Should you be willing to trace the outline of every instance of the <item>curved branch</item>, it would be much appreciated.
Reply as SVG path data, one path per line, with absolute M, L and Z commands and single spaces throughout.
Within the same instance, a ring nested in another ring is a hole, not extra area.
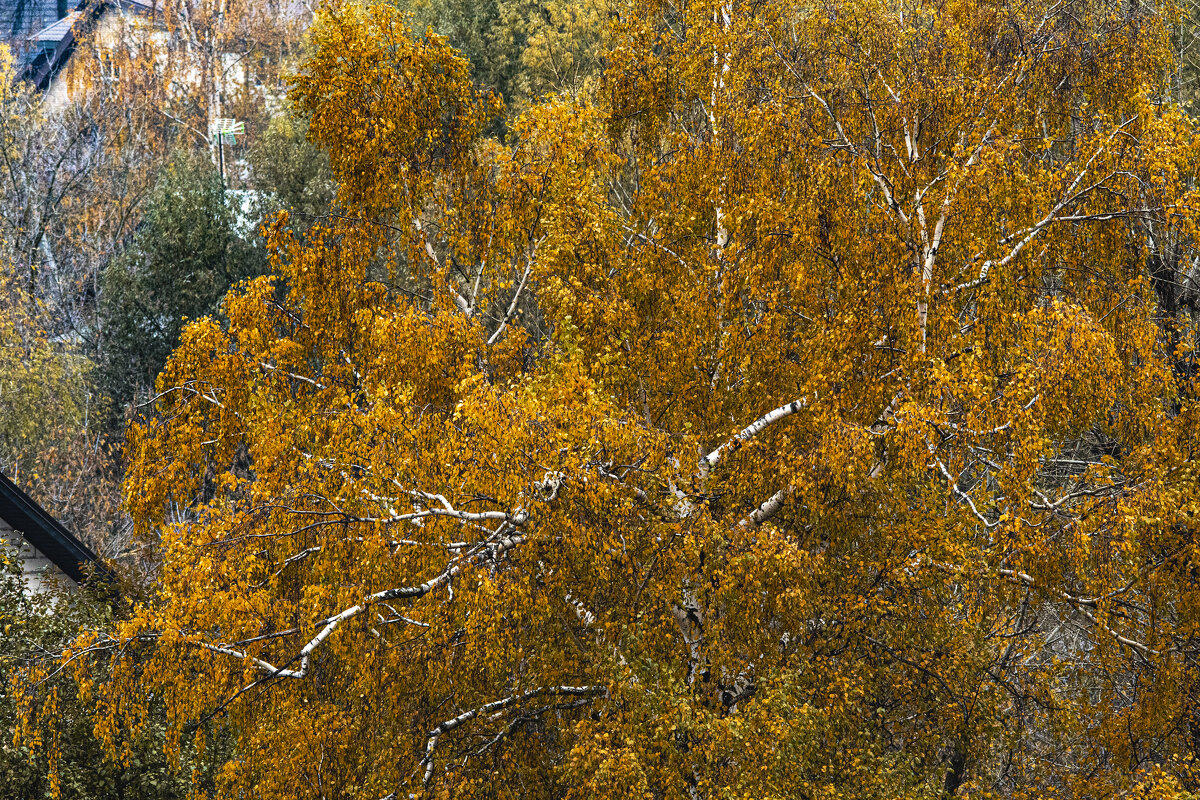
M 226 646 L 200 643 L 207 650 L 245 660 L 267 673 L 269 677 L 304 678 L 308 675 L 309 656 L 344 623 L 354 618 L 375 605 L 398 599 L 414 599 L 422 597 L 447 584 L 466 567 L 477 563 L 486 556 L 494 559 L 525 541 L 525 535 L 515 535 L 482 542 L 467 556 L 452 563 L 438 575 L 419 585 L 392 588 L 369 595 L 357 604 L 317 623 L 321 628 L 290 660 L 278 667 L 241 651 Z M 288 669 L 297 659 L 300 663 L 299 669 Z

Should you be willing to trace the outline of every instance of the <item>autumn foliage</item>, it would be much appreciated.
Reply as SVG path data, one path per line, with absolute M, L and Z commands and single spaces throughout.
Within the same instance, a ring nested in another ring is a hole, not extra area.
M 388 4 L 326 9 L 292 93 L 341 185 L 339 215 L 297 238 L 284 217 L 271 228 L 272 275 L 243 284 L 223 301 L 224 318 L 194 321 L 159 381 L 156 418 L 133 429 L 125 500 L 142 536 L 161 542 L 163 563 L 155 594 L 110 636 L 88 635 L 70 653 L 105 736 L 146 724 L 146 697 L 162 701 L 179 740 L 217 733 L 235 742 L 216 784 L 220 797 L 1058 797 L 1177 796 L 1200 788 L 1192 761 L 1200 752 L 1200 411 L 1196 395 L 1196 130 L 1166 94 L 1170 10 L 1140 3 L 833 0 L 827 3 L 636 3 L 613 8 L 600 92 L 582 99 L 546 97 L 514 120 L 504 141 L 485 136 L 500 104 L 473 87 L 467 63 L 437 37 L 414 32 Z

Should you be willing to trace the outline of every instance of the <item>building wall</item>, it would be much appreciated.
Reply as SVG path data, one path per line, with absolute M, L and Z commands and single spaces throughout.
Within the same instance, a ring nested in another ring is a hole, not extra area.
M 165 63 L 166 56 L 165 49 L 167 34 L 151 20 L 133 11 L 121 8 L 109 8 L 90 26 L 83 30 L 84 38 L 79 46 L 93 48 L 93 52 L 111 52 L 121 45 L 138 47 L 140 42 L 148 40 L 158 47 L 159 61 Z M 43 108 L 52 113 L 59 113 L 72 102 L 70 67 L 68 63 L 68 67 L 55 75 L 43 93 Z M 105 75 L 92 75 L 91 79 L 105 80 Z M 0 0 L 1 4 L 9 0 Z
M 14 551 L 21 560 L 24 579 L 31 592 L 37 592 L 56 587 L 76 588 L 75 582 L 39 551 L 30 544 L 4 520 L 0 518 L 0 546 L 10 551 Z

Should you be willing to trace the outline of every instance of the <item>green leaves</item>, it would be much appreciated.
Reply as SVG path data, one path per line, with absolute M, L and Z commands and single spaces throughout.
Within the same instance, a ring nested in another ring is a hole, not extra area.
M 104 341 L 100 383 L 110 397 L 131 400 L 147 393 L 178 341 L 186 321 L 215 313 L 222 296 L 238 281 L 261 273 L 265 267 L 264 254 L 235 232 L 235 214 L 216 170 L 207 159 L 182 154 L 163 170 L 144 208 L 144 217 L 128 248 L 105 271 L 101 279 L 100 318 Z

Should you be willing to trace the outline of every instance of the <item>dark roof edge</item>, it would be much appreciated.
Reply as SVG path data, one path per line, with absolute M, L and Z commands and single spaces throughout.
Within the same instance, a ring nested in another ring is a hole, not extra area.
M 79 0 L 72 11 L 81 14 L 68 29 L 45 61 L 34 60 L 23 68 L 21 77 L 40 92 L 45 92 L 71 56 L 81 33 L 96 22 L 106 11 L 113 7 L 128 7 L 132 12 L 141 14 L 152 13 L 157 9 L 156 3 L 147 3 L 140 0 Z M 33 38 L 46 29 L 63 21 L 62 19 L 31 33 L 29 38 Z
M 0 472 L 0 517 L 15 529 L 31 544 L 74 581 L 81 584 L 85 583 L 90 575 L 108 583 L 114 576 L 96 554 L 69 532 L 62 524 L 4 475 Z

